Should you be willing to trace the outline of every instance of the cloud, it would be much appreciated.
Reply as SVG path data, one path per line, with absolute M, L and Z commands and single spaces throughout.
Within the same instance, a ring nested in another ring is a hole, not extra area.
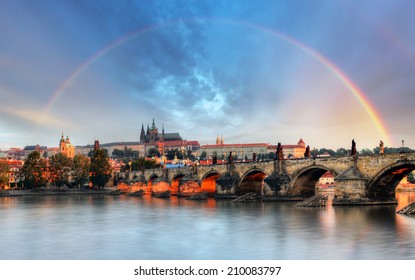
M 8 119 L 15 124 L 19 123 L 20 126 L 25 127 L 33 127 L 33 125 L 40 126 L 46 126 L 50 128 L 60 129 L 67 126 L 76 126 L 68 120 L 60 119 L 56 117 L 45 114 L 37 110 L 31 110 L 27 108 L 19 108 L 3 107 L 5 108 L 0 108 L 0 112 L 4 118 Z

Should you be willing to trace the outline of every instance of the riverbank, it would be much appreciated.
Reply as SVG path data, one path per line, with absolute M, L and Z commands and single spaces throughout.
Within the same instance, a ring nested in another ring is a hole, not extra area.
M 102 194 L 111 194 L 114 190 L 114 188 L 96 189 L 81 189 L 75 188 L 77 189 L 52 189 L 46 188 L 48 189 L 28 190 L 0 190 L 0 197 L 21 196 L 26 196 L 49 195 L 81 195 Z

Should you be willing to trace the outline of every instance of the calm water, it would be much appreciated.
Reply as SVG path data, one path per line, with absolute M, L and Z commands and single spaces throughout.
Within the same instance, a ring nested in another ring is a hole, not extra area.
M 0 199 L 0 259 L 177 259 L 321 259 L 415 259 L 415 217 L 411 217 L 395 214 L 396 206 L 350 207 L 331 207 L 316 209 L 295 208 L 294 203 L 264 203 L 234 204 L 229 201 L 189 201 L 174 197 L 169 200 L 146 197 L 142 198 L 102 196 L 83 196 L 5 197 Z M 406 193 L 398 196 L 403 205 L 415 200 L 415 194 Z

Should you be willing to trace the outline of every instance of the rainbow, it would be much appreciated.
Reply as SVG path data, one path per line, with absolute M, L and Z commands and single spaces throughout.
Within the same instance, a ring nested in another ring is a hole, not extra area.
M 339 80 L 345 85 L 365 110 L 380 134 L 384 142 L 390 145 L 393 143 L 389 135 L 387 127 L 381 116 L 369 99 L 364 93 L 342 70 L 326 57 L 307 45 L 279 31 L 260 25 L 248 22 L 224 19 L 199 18 L 193 19 L 173 21 L 146 27 L 130 33 L 119 38 L 110 43 L 86 60 L 62 82 L 56 91 L 52 95 L 43 113 L 46 115 L 64 92 L 76 79 L 83 71 L 100 58 L 112 50 L 132 39 L 147 33 L 183 22 L 187 22 L 206 21 L 216 23 L 222 23 L 236 25 L 264 32 L 293 45 L 311 56 L 323 65 Z
M 286 41 L 306 52 L 322 64 L 334 74 L 349 90 L 357 100 L 362 106 L 367 113 L 382 137 L 388 144 L 392 144 L 387 127 L 381 116 L 375 107 L 364 93 L 342 70 L 331 61 L 327 58 L 310 47 L 299 41 L 281 32 L 261 26 L 254 24 L 250 23 L 240 22 L 245 26 L 261 30 L 264 32 L 268 33 Z

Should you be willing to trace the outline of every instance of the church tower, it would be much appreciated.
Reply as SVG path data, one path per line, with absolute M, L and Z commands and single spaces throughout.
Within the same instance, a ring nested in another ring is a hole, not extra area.
M 61 153 L 70 158 L 74 158 L 75 154 L 75 148 L 71 143 L 69 138 L 67 135 L 66 139 L 64 138 L 63 133 L 62 134 L 59 145 L 60 153 Z
M 150 129 L 149 130 L 148 135 L 147 133 L 148 140 L 150 143 L 154 143 L 154 142 L 158 141 L 158 129 L 155 124 L 154 118 L 153 117 L 152 125 Z
M 66 153 L 66 149 L 65 140 L 63 135 L 63 131 L 62 133 L 59 145 L 60 151 L 60 153 L 64 154 Z

